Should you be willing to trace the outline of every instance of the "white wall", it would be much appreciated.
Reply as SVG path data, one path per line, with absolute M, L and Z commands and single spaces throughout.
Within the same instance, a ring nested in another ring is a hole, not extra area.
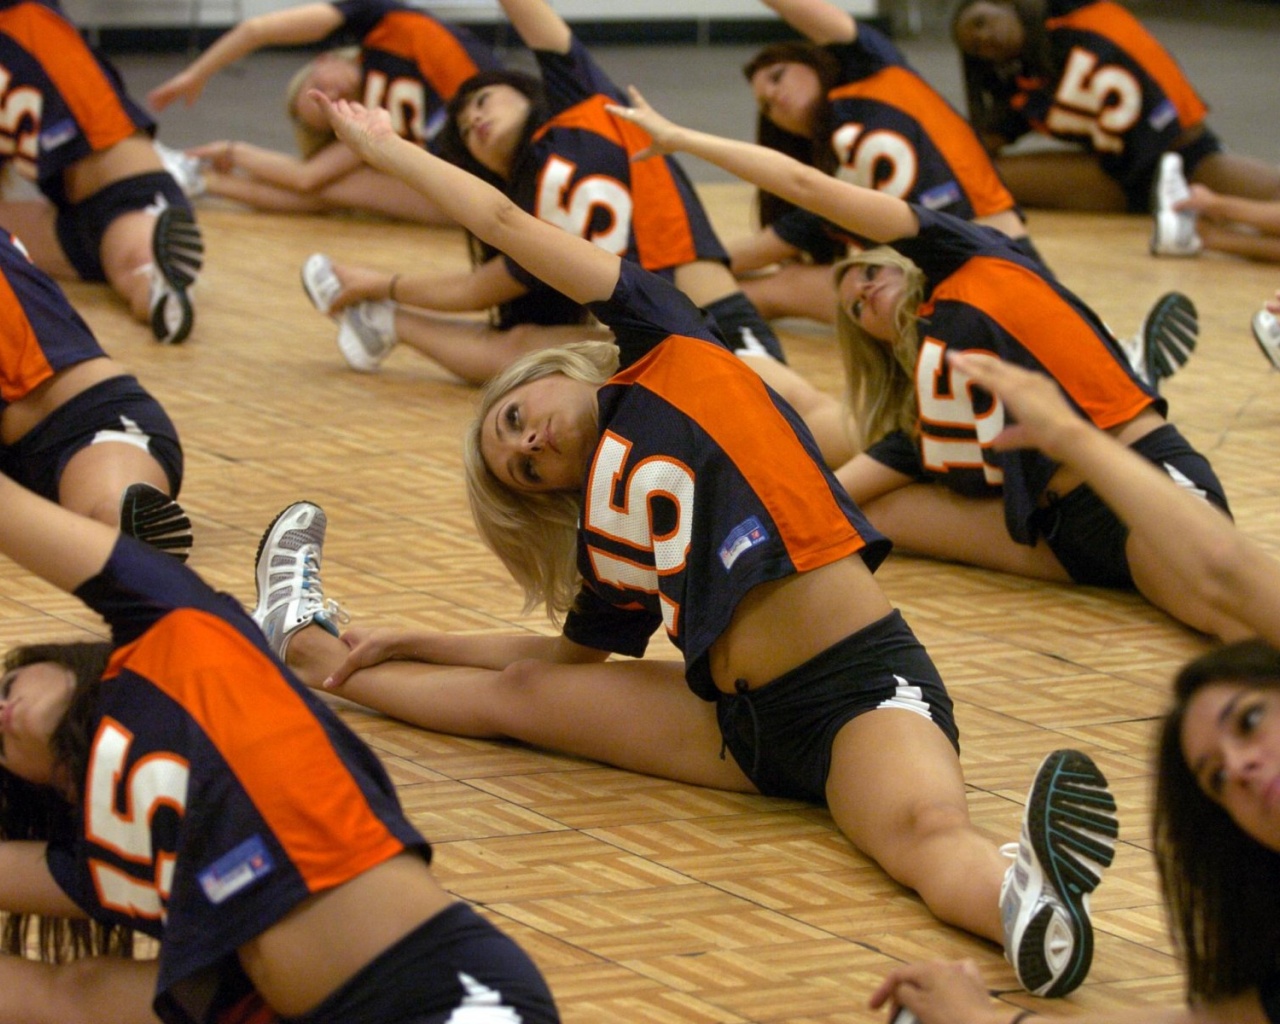
M 233 23 L 236 19 L 295 5 L 296 0 L 63 0 L 63 6 L 72 19 L 83 26 L 188 25 L 194 20 L 203 25 L 224 25 Z M 771 18 L 775 16 L 757 0 L 552 0 L 553 6 L 568 20 L 725 19 Z M 410 0 L 446 19 L 482 22 L 498 20 L 502 17 L 496 0 Z M 843 5 L 856 16 L 866 17 L 882 12 L 886 0 L 845 0 Z

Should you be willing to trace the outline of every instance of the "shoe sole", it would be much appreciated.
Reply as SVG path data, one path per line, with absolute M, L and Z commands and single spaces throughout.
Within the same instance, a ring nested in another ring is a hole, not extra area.
M 193 544 L 192 523 L 178 502 L 150 484 L 140 482 L 128 486 L 122 497 L 120 515 L 120 532 L 127 534 L 185 562 Z
M 1049 989 L 1040 990 L 1052 977 L 1043 955 L 1044 938 L 1053 917 L 1053 908 L 1046 906 L 1028 924 L 1019 943 L 1018 976 L 1027 989 L 1050 999 L 1068 994 L 1083 982 L 1092 963 L 1093 933 L 1085 898 L 1098 887 L 1101 875 L 1080 858 L 1086 858 L 1104 870 L 1114 860 L 1114 841 L 1118 834 L 1115 800 L 1106 789 L 1106 778 L 1088 756 L 1072 749 L 1052 753 L 1039 768 L 1026 811 L 1029 836 L 1039 867 L 1059 897 L 1072 922 L 1075 938 L 1069 963 Z
M 1170 292 L 1158 299 L 1149 312 L 1142 329 L 1144 360 L 1148 370 L 1148 379 L 1154 384 L 1171 377 L 1188 361 L 1197 344 L 1199 327 L 1197 308 L 1189 297 L 1179 292 Z
M 171 291 L 151 311 L 150 325 L 156 339 L 163 344 L 179 344 L 188 337 L 193 325 L 194 313 L 187 291 L 194 282 L 203 265 L 204 246 L 200 230 L 191 211 L 180 207 L 167 207 L 158 215 L 152 238 L 153 262 Z M 179 304 L 179 318 L 176 328 L 169 327 L 167 312 L 169 303 L 175 301 Z
M 266 611 L 262 607 L 264 596 L 269 594 L 270 566 L 263 566 L 263 555 L 277 527 L 283 519 L 300 506 L 308 506 L 316 510 L 314 514 L 324 515 L 323 510 L 312 502 L 294 502 L 277 514 L 261 536 L 255 556 L 255 576 L 256 598 L 254 614 L 255 619 Z

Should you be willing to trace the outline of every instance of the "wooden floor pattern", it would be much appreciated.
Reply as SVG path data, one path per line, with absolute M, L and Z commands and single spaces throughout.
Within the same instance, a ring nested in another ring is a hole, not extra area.
M 888 967 L 901 960 L 970 955 L 996 991 L 1016 988 L 996 948 L 936 923 L 919 902 L 848 846 L 823 810 L 794 802 L 707 791 L 514 745 L 437 736 L 344 706 L 342 714 L 384 758 L 415 821 L 434 843 L 440 880 L 519 940 L 545 971 L 568 1023 L 693 1024 L 742 1021 L 841 1024 L 874 1020 L 865 999 Z M 212 207 L 201 210 L 209 254 L 194 335 L 181 347 L 158 347 L 101 287 L 72 284 L 68 291 L 113 355 L 135 370 L 179 424 L 188 458 L 183 500 L 197 528 L 193 565 L 216 585 L 252 602 L 254 545 L 277 509 L 299 497 L 321 502 L 330 517 L 325 586 L 362 624 L 395 623 L 470 632 L 549 629 L 537 613 L 527 615 L 499 563 L 478 543 L 465 509 L 458 442 L 475 394 L 411 351 L 396 351 L 376 376 L 351 373 L 338 358 L 332 325 L 313 311 L 298 285 L 298 267 L 311 250 L 392 269 L 464 266 L 464 247 L 458 233 L 343 219 L 285 218 Z M 1165 934 L 1148 839 L 1150 735 L 1173 669 L 1205 643 L 1135 597 L 1049 585 L 895 555 L 878 576 L 928 646 L 956 698 L 973 818 L 998 843 L 1016 838 L 1025 787 L 1040 756 L 1064 744 L 1088 749 L 1112 780 L 1122 812 L 1122 838 L 1116 864 L 1094 899 L 1098 936 L 1092 978 L 1070 1001 L 1048 1005 L 1014 992 L 1007 1001 L 1052 1015 L 1143 1000 L 1176 1001 L 1182 986 Z M 1243 529 L 1280 552 L 1279 475 L 1269 455 L 1280 436 L 1280 383 L 1248 335 L 1249 316 L 1280 281 L 1276 270 L 1227 259 L 1157 260 L 1147 256 L 1146 218 L 1036 215 L 1031 229 L 1048 262 L 1121 333 L 1133 331 L 1148 304 L 1167 289 L 1187 290 L 1201 308 L 1202 339 L 1191 365 L 1165 386 L 1175 422 L 1216 463 Z M 93 615 L 3 561 L 0 565 L 0 645 L 101 630 Z M 784 336 L 794 364 L 834 394 L 840 390 L 838 357 L 824 332 L 798 325 Z M 703 191 L 726 237 L 746 229 L 747 190 L 714 184 Z M 676 655 L 659 639 L 650 657 Z

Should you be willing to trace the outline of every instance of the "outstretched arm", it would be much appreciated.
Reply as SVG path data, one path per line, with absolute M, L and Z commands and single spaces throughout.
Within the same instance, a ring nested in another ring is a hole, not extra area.
M 632 107 L 609 106 L 610 112 L 642 127 L 653 138 L 653 145 L 636 158 L 681 152 L 693 155 L 864 237 L 881 243 L 916 235 L 919 223 L 909 205 L 896 197 L 845 182 L 769 148 L 678 126 L 657 113 L 634 87 L 628 89 Z
M 558 53 L 567 53 L 571 47 L 572 34 L 568 25 L 545 0 L 499 0 L 508 18 L 526 46 L 530 49 Z
M 826 0 L 761 0 L 764 4 L 780 16 L 797 31 L 813 42 L 822 45 L 833 43 L 851 43 L 857 38 L 857 23 L 851 14 Z
M 491 185 L 394 134 L 386 110 L 371 110 L 345 100 L 334 103 L 316 91 L 311 94 L 324 106 L 339 137 L 373 167 L 401 179 L 437 204 L 445 215 L 524 267 L 528 272 L 582 305 L 611 297 L 620 273 L 620 259 L 586 240 L 531 216 Z
M 1052 379 L 986 356 L 949 352 L 952 367 L 998 397 L 1015 420 L 994 442 L 1000 448 L 1037 447 L 1056 460 L 1074 467 L 1131 530 L 1141 529 L 1150 542 L 1163 546 L 1160 553 L 1170 574 L 1204 595 L 1213 607 L 1248 625 L 1270 643 L 1280 644 L 1280 564 L 1248 538 L 1217 510 L 1179 487 L 1165 473 L 1071 410 Z
M 0 552 L 19 565 L 68 593 L 99 573 L 107 561 L 118 537 L 117 531 L 100 522 L 88 519 L 45 500 L 0 473 Z
M 208 81 L 214 74 L 238 60 L 266 46 L 292 46 L 318 42 L 343 25 L 343 17 L 334 5 L 322 2 L 306 4 L 249 18 L 235 26 L 224 34 L 184 70 L 148 93 L 148 102 L 154 110 L 162 110 L 181 97 L 189 107 L 198 99 Z

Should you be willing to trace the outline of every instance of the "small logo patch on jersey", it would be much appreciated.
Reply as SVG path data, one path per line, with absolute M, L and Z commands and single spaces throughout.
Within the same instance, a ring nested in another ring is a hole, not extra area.
M 199 880 L 206 897 L 216 906 L 274 870 L 273 859 L 259 835 L 254 835 L 237 846 L 199 873 Z
M 39 137 L 39 146 L 42 151 L 51 151 L 77 137 L 78 131 L 75 121 L 70 118 L 66 118 L 51 125 L 47 125 Z
M 921 205 L 930 210 L 938 210 L 959 201 L 962 197 L 958 183 L 953 180 L 934 187 L 922 193 L 919 200 Z
M 718 554 L 726 570 L 731 568 L 740 555 L 752 547 L 765 542 L 769 536 L 766 530 L 757 517 L 751 516 L 738 525 L 729 533 L 719 549 Z
M 1178 115 L 1177 110 L 1172 101 L 1165 99 L 1154 108 L 1147 118 L 1148 123 L 1153 130 L 1160 131 L 1175 121 Z

